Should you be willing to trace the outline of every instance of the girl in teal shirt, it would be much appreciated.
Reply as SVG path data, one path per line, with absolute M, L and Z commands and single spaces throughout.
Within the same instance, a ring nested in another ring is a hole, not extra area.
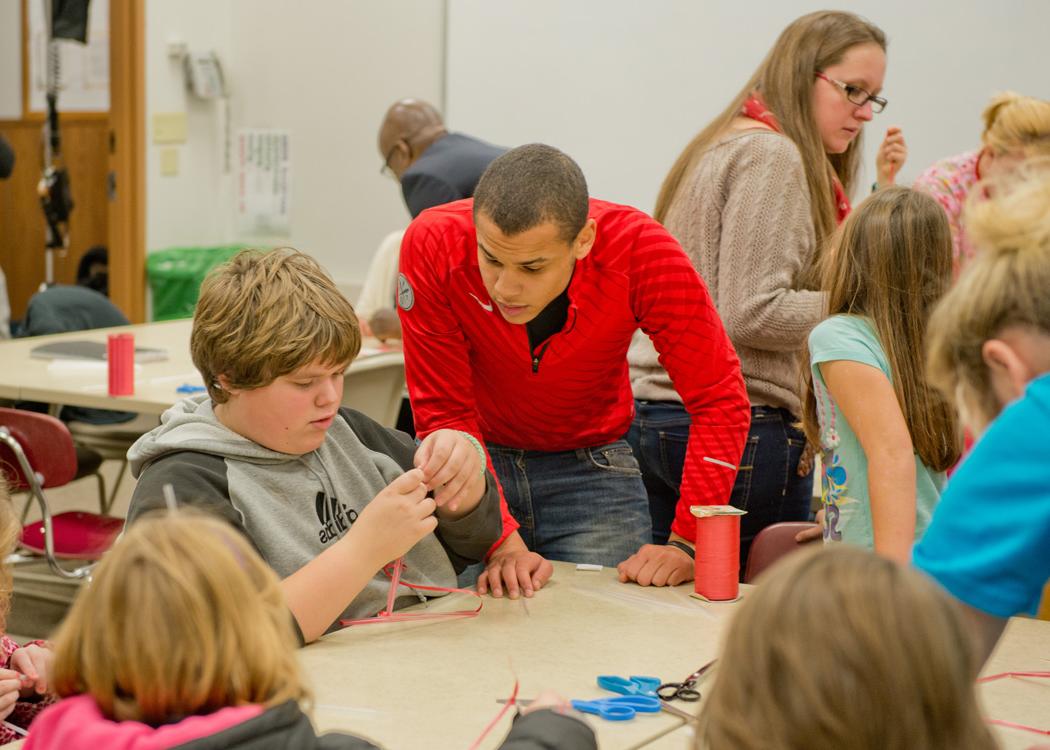
M 906 188 L 889 188 L 872 195 L 847 219 L 826 256 L 822 274 L 822 288 L 827 291 L 830 317 L 814 328 L 809 337 L 803 424 L 808 438 L 822 453 L 823 537 L 828 542 L 841 541 L 869 548 L 893 559 L 907 563 L 913 542 L 921 537 L 941 493 L 945 471 L 959 459 L 961 444 L 955 415 L 942 397 L 926 383 L 923 363 L 924 333 L 932 306 L 946 290 L 951 280 L 952 246 L 948 223 L 941 207 L 930 197 Z

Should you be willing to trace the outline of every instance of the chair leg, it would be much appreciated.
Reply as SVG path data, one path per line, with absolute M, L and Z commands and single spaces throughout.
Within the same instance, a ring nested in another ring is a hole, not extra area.
M 116 479 L 111 490 L 109 497 L 102 511 L 103 515 L 108 515 L 111 508 L 114 502 L 126 472 L 128 463 L 126 458 L 121 461 L 121 466 Z
M 111 501 L 107 502 L 107 497 L 105 484 L 105 480 L 100 470 L 95 472 L 95 475 L 97 480 L 99 493 L 100 513 L 104 515 L 108 514 L 108 509 L 110 505 Z

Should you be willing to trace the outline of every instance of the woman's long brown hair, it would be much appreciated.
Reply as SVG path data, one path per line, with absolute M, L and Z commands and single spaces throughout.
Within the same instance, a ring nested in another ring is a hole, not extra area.
M 854 186 L 861 150 L 861 137 L 857 137 L 843 154 L 826 154 L 812 111 L 812 91 L 816 80 L 815 72 L 839 63 L 850 49 L 858 45 L 874 43 L 885 50 L 886 36 L 877 26 L 849 12 L 823 11 L 802 16 L 786 27 L 759 67 L 729 105 L 690 142 L 680 154 L 661 186 L 654 212 L 656 220 L 663 222 L 683 183 L 702 156 L 727 130 L 748 97 L 757 91 L 778 120 L 785 135 L 793 141 L 801 154 L 811 201 L 811 213 L 819 252 L 836 227 L 837 218 L 832 177 L 837 176 L 848 196 Z

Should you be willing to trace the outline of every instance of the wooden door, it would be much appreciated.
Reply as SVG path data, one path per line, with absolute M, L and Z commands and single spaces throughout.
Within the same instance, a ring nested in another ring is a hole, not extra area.
M 54 254 L 54 278 L 57 283 L 75 284 L 78 260 L 89 247 L 105 244 L 109 250 L 110 297 L 134 323 L 145 320 L 145 225 L 144 0 L 110 0 L 110 112 L 100 113 L 61 113 L 62 155 L 69 174 L 74 206 L 69 227 L 69 250 Z M 8 180 L 0 181 L 0 266 L 6 275 L 13 320 L 22 318 L 29 298 L 45 279 L 45 225 L 37 188 L 43 170 L 41 142 L 44 118 L 38 113 L 28 113 L 27 103 L 20 119 L 0 121 L 0 132 L 9 140 L 16 153 L 16 168 Z M 23 90 L 28 90 L 27 28 L 25 0 L 23 0 Z

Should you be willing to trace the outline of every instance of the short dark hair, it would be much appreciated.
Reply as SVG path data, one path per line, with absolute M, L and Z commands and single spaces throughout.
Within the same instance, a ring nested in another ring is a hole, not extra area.
M 587 184 L 580 167 L 566 154 L 548 145 L 536 143 L 524 145 L 506 152 L 491 163 L 482 176 L 474 192 L 474 217 L 482 213 L 495 224 L 504 235 L 513 236 L 546 222 L 552 222 L 559 226 L 561 238 L 570 244 L 586 224 L 589 208 Z

